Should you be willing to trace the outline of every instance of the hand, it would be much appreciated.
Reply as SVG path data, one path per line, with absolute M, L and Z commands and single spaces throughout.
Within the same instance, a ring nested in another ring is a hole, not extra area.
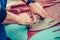
M 28 14 L 26 13 L 22 13 L 18 15 L 20 19 L 21 24 L 31 24 L 32 20 Z

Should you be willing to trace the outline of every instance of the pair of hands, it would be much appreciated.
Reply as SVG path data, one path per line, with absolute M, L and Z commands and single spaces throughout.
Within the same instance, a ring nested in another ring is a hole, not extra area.
M 10 24 L 13 23 L 18 24 L 22 24 L 31 26 L 35 21 L 36 19 L 35 15 L 34 17 L 34 21 L 32 21 L 32 20 L 28 14 L 26 13 L 21 13 L 18 15 L 15 14 L 8 11 L 7 12 L 7 16 L 4 22 L 2 23 L 6 24 Z M 16 4 L 18 5 L 19 4 L 23 4 L 23 2 L 21 1 Z M 10 7 L 8 7 L 7 10 L 10 10 Z M 27 2 L 27 1 L 26 0 L 26 2 Z

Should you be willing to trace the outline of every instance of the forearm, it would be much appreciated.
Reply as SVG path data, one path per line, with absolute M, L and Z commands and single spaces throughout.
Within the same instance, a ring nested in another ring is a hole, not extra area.
M 5 20 L 4 20 L 3 24 L 15 23 L 19 23 L 20 24 L 19 20 L 20 22 L 20 20 L 18 16 L 13 14 L 14 13 L 11 13 L 7 11 L 7 15 Z

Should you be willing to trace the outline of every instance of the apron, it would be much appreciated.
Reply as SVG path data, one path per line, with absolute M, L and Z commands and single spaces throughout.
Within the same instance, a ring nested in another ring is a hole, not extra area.
M 9 25 L 5 25 L 6 32 L 8 37 L 13 40 L 27 40 L 28 36 L 27 34 L 28 30 L 26 26 L 25 25 L 13 24 L 7 24 Z

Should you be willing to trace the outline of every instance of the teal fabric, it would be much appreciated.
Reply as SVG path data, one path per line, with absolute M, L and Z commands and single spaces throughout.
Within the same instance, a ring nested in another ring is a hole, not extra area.
M 27 34 L 28 30 L 27 32 L 27 27 L 25 25 L 13 24 L 7 24 L 9 25 L 5 25 L 6 33 L 7 31 L 7 36 L 13 40 L 27 40 L 28 36 Z
M 60 27 L 60 26 L 58 26 L 48 29 L 44 30 L 40 32 L 39 32 L 31 37 L 30 40 L 60 40 L 60 30 L 56 32 L 52 32 L 55 30 L 58 30 Z

